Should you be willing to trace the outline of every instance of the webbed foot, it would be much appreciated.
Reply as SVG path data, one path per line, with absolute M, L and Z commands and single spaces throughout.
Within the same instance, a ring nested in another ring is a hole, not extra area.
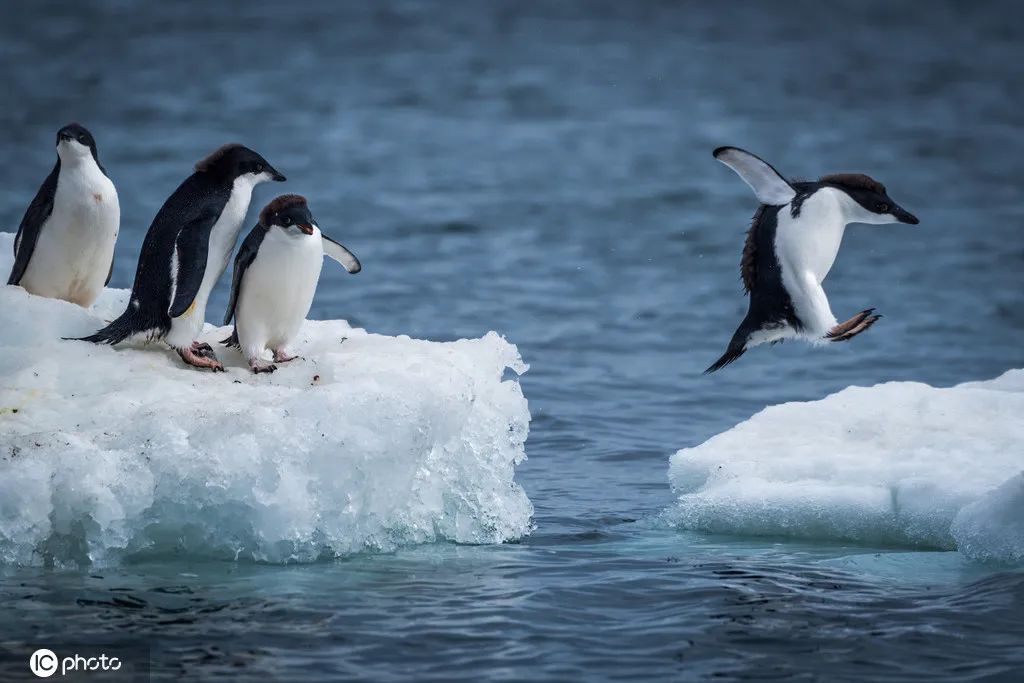
M 871 327 L 876 322 L 883 316 L 879 315 L 873 315 L 874 307 L 860 312 L 848 320 L 833 327 L 824 337 L 830 341 L 837 342 L 848 341 Z
M 196 342 L 191 347 L 183 349 L 175 349 L 183 361 L 189 365 L 200 368 L 208 368 L 216 372 L 224 372 L 225 370 L 223 366 L 216 357 L 208 344 L 205 349 L 196 347 Z

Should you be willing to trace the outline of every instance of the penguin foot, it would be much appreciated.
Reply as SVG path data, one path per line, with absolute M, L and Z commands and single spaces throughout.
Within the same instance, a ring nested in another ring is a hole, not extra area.
M 202 343 L 194 340 L 190 348 L 191 352 L 197 356 L 216 361 L 217 359 L 211 346 L 207 343 Z
M 874 307 L 860 312 L 848 320 L 833 327 L 824 337 L 833 342 L 838 342 L 847 341 L 858 335 L 868 329 L 883 316 L 879 315 L 873 315 Z
M 283 363 L 288 362 L 300 357 L 296 355 L 288 355 L 287 352 L 282 349 L 274 350 L 273 359 L 275 363 Z
M 261 359 L 251 359 L 249 364 L 254 374 L 267 373 L 273 373 L 277 369 L 276 365 L 267 362 Z
M 208 350 L 193 351 L 194 346 L 183 349 L 175 349 L 183 361 L 189 365 L 200 368 L 208 368 L 216 372 L 225 372 L 225 369 L 207 345 Z

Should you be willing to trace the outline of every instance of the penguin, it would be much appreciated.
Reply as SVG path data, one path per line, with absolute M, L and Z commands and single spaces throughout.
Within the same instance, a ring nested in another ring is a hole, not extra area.
M 754 346 L 796 338 L 814 342 L 838 342 L 847 341 L 867 330 L 881 318 L 870 307 L 840 324 L 832 313 L 822 284 L 836 258 L 846 226 L 851 223 L 883 224 L 898 223 L 916 225 L 920 221 L 891 199 L 882 183 L 864 174 L 846 173 L 826 175 L 813 182 L 793 182 L 785 180 L 776 169 L 755 155 L 735 147 L 720 147 L 714 151 L 714 157 L 737 173 L 752 189 L 760 203 L 747 235 L 741 258 L 741 278 L 749 300 L 748 312 L 733 336 L 725 353 L 706 370 L 705 374 L 714 372 L 733 362 Z
M 260 211 L 258 223 L 244 240 L 235 259 L 230 300 L 224 320 L 225 326 L 235 319 L 232 335 L 221 343 L 241 350 L 254 373 L 272 372 L 276 370 L 274 363 L 283 363 L 297 358 L 286 349 L 296 336 L 310 309 L 325 255 L 337 261 L 352 275 L 361 271 L 361 263 L 347 248 L 322 233 L 310 212 L 305 197 L 293 194 L 278 196 Z M 273 364 L 262 358 L 265 349 L 273 352 Z
M 96 343 L 116 344 L 128 338 L 142 335 L 151 340 L 163 339 L 189 365 L 219 371 L 225 370 L 210 346 L 197 340 L 203 327 L 209 294 L 226 268 L 249 206 L 254 186 L 267 181 L 284 181 L 285 177 L 256 152 L 240 144 L 229 144 L 221 147 L 195 165 L 195 171 L 167 199 L 155 217 L 143 242 L 129 304 L 123 314 L 104 328 L 81 340 Z
M 120 210 L 117 191 L 98 158 L 97 146 L 93 135 L 77 122 L 59 129 L 56 140 L 57 162 L 30 204 L 19 226 L 14 245 L 15 262 L 8 279 L 8 285 L 19 285 L 34 295 L 65 300 L 86 308 L 93 304 L 112 275 L 115 243 L 119 232 Z

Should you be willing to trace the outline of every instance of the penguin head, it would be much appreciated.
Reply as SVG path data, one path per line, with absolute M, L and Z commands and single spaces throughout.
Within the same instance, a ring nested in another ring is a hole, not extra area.
M 56 139 L 57 152 L 62 161 L 70 162 L 91 156 L 98 161 L 96 143 L 91 133 L 84 127 L 77 123 L 71 123 L 59 129 Z
M 919 223 L 919 219 L 898 205 L 888 194 L 883 184 L 864 174 L 843 173 L 824 176 L 818 180 L 822 184 L 839 190 L 847 195 L 852 201 L 848 202 L 847 211 L 848 222 L 874 224 L 903 223 L 915 225 Z
M 306 199 L 300 195 L 288 194 L 277 197 L 269 203 L 261 210 L 259 218 L 260 224 L 266 229 L 280 229 L 290 236 L 298 238 L 311 236 L 318 230 L 318 226 L 309 209 Z
M 286 180 L 285 176 L 272 167 L 260 154 L 242 145 L 233 143 L 224 145 L 196 164 L 195 169 L 196 173 L 206 173 L 211 174 L 225 181 L 232 182 L 239 178 L 246 178 L 254 184 L 270 181 L 282 181 Z

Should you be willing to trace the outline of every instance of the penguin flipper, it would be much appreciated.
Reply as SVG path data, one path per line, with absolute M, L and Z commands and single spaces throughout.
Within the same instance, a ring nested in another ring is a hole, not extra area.
M 14 244 L 15 262 L 8 280 L 7 285 L 18 285 L 24 275 L 34 251 L 36 244 L 44 223 L 52 213 L 54 200 L 60 168 L 59 158 L 54 168 L 45 180 L 27 209 L 19 226 Z
M 355 255 L 342 245 L 321 232 L 321 236 L 323 241 L 323 248 L 325 254 L 339 263 L 352 275 L 361 271 L 361 264 Z
M 231 293 L 223 324 L 229 324 L 234 314 L 245 272 L 255 259 L 267 230 L 258 223 L 245 238 L 235 258 L 232 279 Z M 237 333 L 232 336 L 237 344 Z
M 789 204 L 796 195 L 796 191 L 788 181 L 772 166 L 755 155 L 735 147 L 719 147 L 713 153 L 715 158 L 735 171 L 753 190 L 758 200 L 763 204 L 771 206 L 779 206 Z
M 208 210 L 183 227 L 179 233 L 175 242 L 175 253 L 178 266 L 177 273 L 171 273 L 175 283 L 174 297 L 169 310 L 169 315 L 173 318 L 179 317 L 188 311 L 200 289 L 204 276 L 208 254 L 210 233 L 218 217 L 218 212 Z

